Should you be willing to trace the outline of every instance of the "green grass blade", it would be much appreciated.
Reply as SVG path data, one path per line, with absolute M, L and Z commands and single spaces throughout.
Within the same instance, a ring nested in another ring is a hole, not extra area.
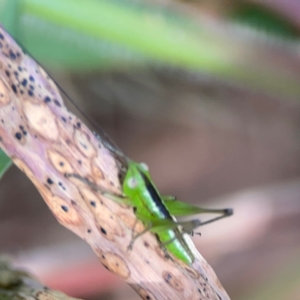
M 12 162 L 10 158 L 1 150 L 0 151 L 0 180 L 2 177 L 12 164 Z

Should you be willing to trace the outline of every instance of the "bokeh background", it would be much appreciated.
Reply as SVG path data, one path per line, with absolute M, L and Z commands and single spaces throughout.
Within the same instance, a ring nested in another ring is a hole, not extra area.
M 205 207 L 233 207 L 235 216 L 201 228 L 202 237 L 197 236 L 193 239 L 201 253 L 212 266 L 232 299 L 247 300 L 279 300 L 300 299 L 300 87 L 300 3 L 296 0 L 275 0 L 271 1 L 249 0 L 151 0 L 0 0 L 0 23 L 42 64 L 89 118 L 98 123 L 97 129 L 106 131 L 122 150 L 134 160 L 147 162 L 155 181 L 162 192 Z M 116 277 L 103 268 L 87 245 L 72 233 L 60 226 L 50 212 L 30 181 L 13 165 L 3 176 L 0 185 L 0 252 L 10 254 L 15 264 L 31 271 L 50 287 L 61 290 L 70 295 L 87 299 L 138 299 L 134 292 Z M 67 99 L 68 108 L 81 115 Z M 3 157 L 2 169 L 8 166 Z

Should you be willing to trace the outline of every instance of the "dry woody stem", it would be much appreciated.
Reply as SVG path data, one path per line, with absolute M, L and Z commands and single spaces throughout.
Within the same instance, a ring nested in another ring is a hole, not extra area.
M 133 230 L 137 232 L 143 229 L 143 225 L 138 222 L 133 212 L 132 208 L 120 205 L 95 192 L 83 182 L 75 178 L 66 178 L 65 173 L 75 173 L 86 178 L 112 193 L 121 194 L 120 177 L 122 166 L 111 151 L 100 142 L 81 120 L 67 110 L 57 87 L 42 68 L 17 45 L 4 29 L 0 27 L 0 146 L 12 159 L 15 164 L 30 178 L 40 193 L 59 223 L 68 228 L 87 242 L 92 248 L 104 266 L 131 285 L 142 298 L 150 300 L 170 299 L 174 300 L 195 299 L 225 300 L 230 299 L 212 269 L 196 250 L 192 242 L 190 244 L 196 258 L 191 267 L 166 257 L 153 234 L 147 233 L 136 241 L 132 250 L 128 251 L 127 247 L 130 243 Z
M 69 297 L 62 293 L 57 291 L 52 290 L 40 283 L 31 275 L 21 270 L 13 269 L 8 260 L 4 257 L 0 255 L 0 300 L 34 300 L 32 299 L 41 300 L 80 300 L 78 299 Z

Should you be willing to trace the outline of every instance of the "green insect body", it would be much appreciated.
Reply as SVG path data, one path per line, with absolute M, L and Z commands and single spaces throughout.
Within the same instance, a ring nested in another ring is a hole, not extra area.
M 154 185 L 146 165 L 137 163 L 132 161 L 128 161 L 128 169 L 123 182 L 123 192 L 126 198 L 126 203 L 134 207 L 136 216 L 139 220 L 143 222 L 146 227 L 146 231 L 150 231 L 156 234 L 160 242 L 170 254 L 187 264 L 192 264 L 194 257 L 184 237 L 184 233 L 192 234 L 194 229 L 199 226 L 203 225 L 232 214 L 232 209 L 227 209 L 223 210 L 205 209 L 188 204 L 177 200 L 171 196 L 162 196 Z M 178 222 L 175 217 L 193 215 L 199 213 L 215 213 L 222 214 L 221 216 L 202 223 L 197 219 L 185 222 Z M 143 232 L 135 237 L 135 239 L 144 233 Z
M 171 196 L 164 196 L 159 193 L 152 180 L 150 174 L 146 165 L 137 163 L 126 158 L 127 170 L 122 185 L 123 195 L 118 195 L 112 194 L 86 179 L 77 174 L 66 174 L 68 178 L 70 176 L 78 178 L 103 195 L 114 201 L 134 207 L 136 217 L 145 225 L 146 229 L 142 232 L 133 237 L 133 238 L 128 248 L 132 248 L 134 241 L 143 234 L 148 231 L 156 234 L 162 246 L 172 255 L 186 264 L 191 264 L 194 260 L 194 256 L 185 238 L 184 234 L 194 234 L 193 230 L 198 227 L 205 225 L 233 214 L 233 209 L 206 209 L 188 204 L 180 201 Z M 199 219 L 195 219 L 188 221 L 180 222 L 176 220 L 176 217 L 189 216 L 202 213 L 211 213 L 220 214 L 220 216 L 208 220 L 202 223 Z
M 123 184 L 123 192 L 129 199 L 129 204 L 135 207 L 135 213 L 137 218 L 142 221 L 149 230 L 150 231 L 157 234 L 159 240 L 169 252 L 182 261 L 188 264 L 192 264 L 194 257 L 183 237 L 182 233 L 178 227 L 174 218 L 170 213 L 162 200 L 162 198 L 152 181 L 148 171 L 143 164 L 140 164 L 129 161 L 128 168 Z
M 128 248 L 132 248 L 134 241 L 146 232 L 149 231 L 156 234 L 162 246 L 172 255 L 183 262 L 189 265 L 194 261 L 194 256 L 185 238 L 184 234 L 194 234 L 194 229 L 223 218 L 233 214 L 233 209 L 206 209 L 188 204 L 180 201 L 171 196 L 164 196 L 159 193 L 152 180 L 150 174 L 146 165 L 134 162 L 126 158 L 127 170 L 122 185 L 122 195 L 113 194 L 106 190 L 103 190 L 100 186 L 77 174 L 66 174 L 67 177 L 74 177 L 86 183 L 92 188 L 113 201 L 134 207 L 136 217 L 145 225 L 146 229 L 142 232 L 133 237 L 133 238 Z M 189 216 L 204 213 L 209 213 L 220 214 L 220 216 L 208 220 L 202 223 L 198 218 L 188 221 L 180 222 L 176 220 L 176 217 Z

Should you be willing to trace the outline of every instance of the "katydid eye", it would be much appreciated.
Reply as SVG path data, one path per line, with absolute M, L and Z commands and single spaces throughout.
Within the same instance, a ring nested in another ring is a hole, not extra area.
M 136 188 L 137 184 L 137 180 L 133 177 L 132 177 L 128 179 L 128 187 L 132 189 Z
M 145 171 L 149 171 L 149 168 L 147 164 L 145 163 L 140 163 L 140 167 Z

